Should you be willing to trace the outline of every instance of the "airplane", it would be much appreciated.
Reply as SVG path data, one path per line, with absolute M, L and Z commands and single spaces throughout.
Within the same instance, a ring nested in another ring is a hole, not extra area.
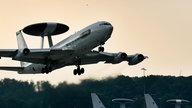
M 175 108 L 181 108 L 181 105 L 185 104 L 189 104 L 190 102 L 190 101 L 182 99 L 170 99 L 166 101 L 171 104 L 175 104 Z
M 96 93 L 91 93 L 91 96 L 93 108 L 105 108 L 105 107 L 102 102 L 99 98 Z
M 93 108 L 105 108 L 105 107 L 102 102 L 99 98 L 96 93 L 91 93 L 91 96 Z M 111 100 L 114 101 L 112 102 L 119 103 L 120 104 L 120 108 L 126 108 L 126 104 L 131 103 L 134 101 L 132 99 L 120 98 L 116 98 Z
M 146 104 L 146 108 L 159 108 L 156 103 L 153 99 L 150 94 L 144 94 Z M 189 104 L 190 102 L 190 101 L 182 99 L 170 99 L 165 102 L 167 102 L 171 104 L 175 104 L 175 108 L 181 108 L 181 105 L 184 104 Z
M 144 94 L 146 104 L 146 108 L 159 108 L 156 103 L 153 99 L 150 94 Z
M 18 45 L 18 49 L 0 49 L 0 57 L 7 57 L 12 58 L 12 60 L 20 61 L 21 66 L 15 67 L 16 66 L 8 67 L 4 66 L 0 67 L 0 70 L 16 71 L 20 74 L 31 74 L 48 73 L 55 70 L 66 66 L 70 66 L 75 65 L 77 68 L 73 72 L 74 75 L 80 75 L 84 73 L 84 68 L 79 67 L 82 65 L 95 64 L 99 62 L 104 62 L 106 63 L 117 64 L 127 60 L 128 65 L 135 65 L 141 62 L 148 57 L 137 53 L 132 55 L 128 55 L 124 52 L 113 53 L 105 52 L 103 46 L 105 43 L 111 36 L 113 30 L 113 26 L 109 22 L 103 21 L 99 21 L 92 24 L 79 31 L 54 45 L 52 41 L 51 35 L 57 35 L 65 32 L 70 28 L 64 24 L 52 22 L 39 23 L 30 25 L 21 30 L 19 30 L 16 34 Z M 30 35 L 42 37 L 42 41 L 41 48 L 37 49 L 29 49 L 23 37 L 22 32 L 26 33 Z M 50 48 L 43 48 L 44 40 L 45 35 L 46 37 L 47 35 Z M 98 46 L 98 51 L 94 50 Z

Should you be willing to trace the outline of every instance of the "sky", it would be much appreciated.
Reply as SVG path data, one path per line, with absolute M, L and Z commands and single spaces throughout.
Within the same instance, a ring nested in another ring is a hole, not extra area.
M 56 22 L 63 23 L 69 26 L 70 30 L 66 33 L 55 37 L 53 37 L 53 42 L 56 43 L 87 26 L 98 21 L 108 21 L 113 25 L 114 29 L 111 37 L 104 45 L 106 52 L 118 52 L 122 51 L 128 54 L 142 53 L 150 58 L 137 65 L 133 66 L 128 66 L 127 62 L 123 62 L 119 64 L 115 65 L 101 63 L 90 65 L 80 66 L 85 68 L 85 73 L 80 76 L 73 76 L 73 69 L 77 68 L 73 66 L 66 67 L 56 70 L 49 74 L 27 75 L 22 75 L 9 71 L 0 71 L 0 79 L 9 78 L 13 78 L 18 80 L 37 81 L 49 81 L 53 84 L 57 84 L 60 82 L 66 81 L 69 83 L 79 83 L 81 80 L 90 78 L 97 79 L 103 79 L 107 77 L 114 77 L 120 75 L 124 75 L 132 77 L 137 76 L 143 76 L 143 72 L 140 68 L 146 68 L 145 75 L 153 75 L 190 76 L 192 73 L 192 68 L 191 64 L 192 60 L 192 49 L 191 45 L 192 37 L 192 0 L 104 0 L 38 0 L 18 0 L 14 1 L 8 0 L 2 0 L 0 6 L 1 19 L 0 22 L 0 49 L 17 49 L 16 32 L 28 25 L 41 22 Z M 23 34 L 29 48 L 40 48 L 40 38 Z M 18 66 L 20 65 L 18 61 L 13 61 L 7 58 L 2 58 L 0 61 L 0 66 Z

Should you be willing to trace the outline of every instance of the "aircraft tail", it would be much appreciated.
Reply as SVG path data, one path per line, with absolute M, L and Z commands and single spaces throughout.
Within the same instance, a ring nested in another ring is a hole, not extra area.
M 144 94 L 146 104 L 146 108 L 158 108 L 158 107 L 154 100 L 153 99 L 150 95 L 151 94 Z
M 93 108 L 105 108 L 105 107 L 99 98 L 96 94 L 97 93 L 91 93 L 92 102 L 93 106 Z
M 16 31 L 17 41 L 18 45 L 18 49 L 21 50 L 28 49 L 28 47 L 26 43 L 22 34 L 21 30 L 20 29 L 17 33 Z M 22 68 L 23 67 L 25 66 L 29 63 L 25 62 L 21 62 L 23 61 L 20 62 Z

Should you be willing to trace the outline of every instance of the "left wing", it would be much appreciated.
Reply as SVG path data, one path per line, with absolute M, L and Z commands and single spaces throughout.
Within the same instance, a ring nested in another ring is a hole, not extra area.
M 24 67 L 0 67 L 0 71 L 1 70 L 14 71 L 19 71 L 17 72 L 22 71 L 23 71 Z
M 81 57 L 81 64 L 90 64 L 97 63 L 101 61 L 105 62 L 106 63 L 110 63 L 115 64 L 119 63 L 123 61 L 127 61 L 129 65 L 135 65 L 141 62 L 146 58 L 148 58 L 148 57 L 141 54 L 128 55 L 125 53 L 124 52 L 114 53 L 100 52 L 95 51 L 88 53 Z
M 63 58 L 67 58 L 72 55 L 74 54 L 74 50 L 66 49 L 65 50 L 61 49 L 38 49 L 34 50 L 30 50 L 32 51 L 27 56 L 23 57 L 23 61 L 34 63 L 38 63 L 45 64 L 48 62 L 56 61 L 61 59 Z
M 0 49 L 0 57 L 14 57 L 12 56 L 16 55 L 17 51 L 17 49 Z
M 9 57 L 13 59 L 14 60 L 22 61 L 27 62 L 35 63 L 46 64 L 46 62 L 51 61 L 59 60 L 60 58 L 65 57 L 71 56 L 74 52 L 73 50 L 67 49 L 25 49 L 22 51 L 20 51 L 16 49 L 0 49 L 0 57 Z

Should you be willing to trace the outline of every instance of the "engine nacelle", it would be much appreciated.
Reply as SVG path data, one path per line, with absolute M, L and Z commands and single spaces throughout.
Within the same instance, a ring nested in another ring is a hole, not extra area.
M 27 55 L 31 52 L 30 51 L 28 48 L 23 48 L 25 49 L 19 49 L 17 52 L 16 57 L 15 55 L 14 59 L 18 59 L 18 60 Z
M 123 52 L 119 52 L 115 58 L 114 59 L 112 63 L 112 64 L 116 64 L 121 62 L 125 60 L 127 60 L 127 54 Z
M 136 54 L 128 57 L 128 61 L 129 63 L 127 64 L 131 65 L 135 65 L 141 62 L 146 58 L 148 58 L 141 54 Z
M 24 55 L 28 55 L 30 52 L 31 51 L 27 48 L 24 48 L 22 51 L 22 52 Z
M 23 71 L 17 72 L 20 74 L 39 74 L 43 72 L 43 69 L 45 69 L 46 65 L 40 64 L 31 64 L 29 65 L 25 67 L 24 67 Z

